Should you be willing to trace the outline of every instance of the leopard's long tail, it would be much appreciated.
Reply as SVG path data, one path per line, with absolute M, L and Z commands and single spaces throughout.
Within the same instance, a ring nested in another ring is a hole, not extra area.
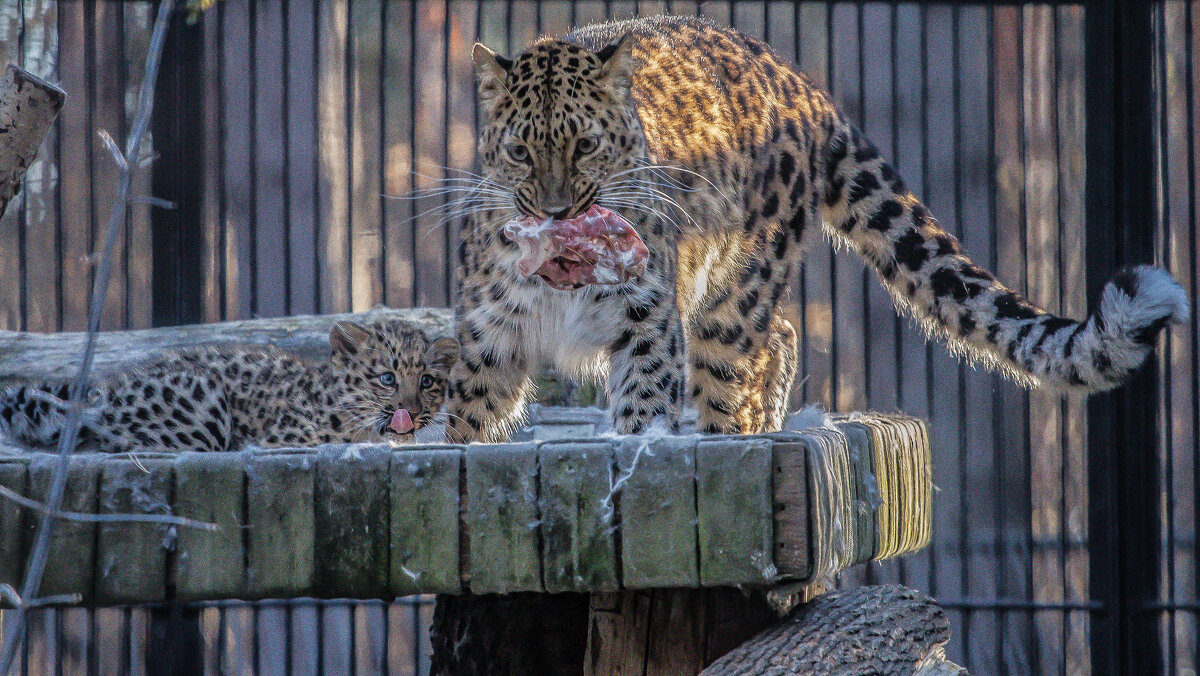
M 945 337 L 952 349 L 974 360 L 1002 370 L 1023 383 L 1053 389 L 1098 392 L 1118 387 L 1151 356 L 1157 335 L 1168 322 L 1185 323 L 1189 311 L 1186 293 L 1165 269 L 1144 265 L 1122 271 L 1105 286 L 1098 306 L 1084 322 L 1063 318 L 1046 312 L 1003 284 L 966 256 L 956 239 L 941 228 L 867 139 L 851 126 L 843 123 L 833 130 L 824 146 L 823 172 L 818 189 L 822 199 L 822 222 L 834 238 L 846 243 L 873 265 L 899 307 L 911 314 L 931 333 Z

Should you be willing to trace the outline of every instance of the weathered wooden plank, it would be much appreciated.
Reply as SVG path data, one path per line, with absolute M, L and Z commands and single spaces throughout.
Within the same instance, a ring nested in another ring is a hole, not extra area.
M 854 475 L 854 494 L 852 500 L 854 518 L 856 547 L 854 557 L 855 562 L 864 562 L 872 560 L 875 556 L 877 548 L 876 539 L 876 512 L 882 503 L 878 488 L 878 478 L 874 471 L 873 445 L 869 428 L 859 423 L 847 422 L 838 424 L 839 430 L 846 436 Z
M 471 591 L 478 593 L 503 593 L 541 589 L 538 537 L 537 482 L 537 452 L 534 443 L 520 444 L 502 444 L 472 449 L 466 456 L 466 473 L 468 494 L 467 521 L 469 532 L 469 563 Z
M 542 444 L 538 451 L 541 516 L 542 524 L 542 557 L 546 590 L 550 592 L 571 591 L 614 591 L 618 589 L 614 527 L 615 510 L 609 495 L 612 478 L 613 448 L 608 442 L 554 442 Z
M 314 543 L 314 496 L 316 453 L 308 451 L 248 451 L 243 454 L 246 464 L 246 495 L 248 520 L 246 591 L 250 598 L 299 596 L 311 593 L 315 580 Z
M 696 586 L 698 582 L 698 564 L 696 560 L 696 514 L 694 498 L 695 441 L 684 438 L 672 438 L 656 440 L 627 438 L 622 440 L 618 453 L 619 474 L 614 483 L 620 489 L 619 504 L 624 587 L 632 589 L 671 586 Z
M 386 526 L 390 508 L 388 499 L 389 451 L 387 446 L 345 445 L 321 450 L 318 454 L 314 496 L 316 583 L 317 596 L 325 597 L 382 598 L 387 596 L 389 584 L 389 532 Z
M 19 589 L 21 584 L 25 559 L 24 547 L 27 510 L 11 501 L 0 498 L 0 584 L 9 584 Z M 28 495 L 28 462 L 26 458 L 0 456 L 0 486 L 22 495 Z
M 56 525 L 49 547 L 47 560 L 52 564 L 47 566 L 39 591 L 42 596 L 81 592 L 86 603 L 93 598 L 95 537 L 96 525 L 92 523 L 60 520 Z M 64 511 L 97 513 L 97 489 L 99 466 L 97 456 L 77 455 L 71 458 L 67 482 L 60 508 Z M 29 465 L 28 497 L 39 502 L 45 502 L 58 461 L 54 454 L 37 455 Z M 29 512 L 26 517 L 26 553 L 31 549 L 40 517 Z
M 811 573 L 809 529 L 809 505 L 807 457 L 806 447 L 798 437 L 793 436 L 791 440 L 777 437 L 772 446 L 773 486 L 774 501 L 773 515 L 774 562 L 781 575 L 808 579 Z
M 166 598 L 166 570 L 167 547 L 173 544 L 173 528 L 163 524 L 107 522 L 98 526 L 96 562 L 96 599 L 101 604 L 133 603 L 161 601 Z M 99 498 L 99 512 L 109 514 L 169 514 L 173 463 L 172 456 L 141 454 L 137 458 L 109 457 L 102 462 Z
M 779 572 L 773 562 L 772 469 L 772 443 L 765 439 L 747 439 L 740 441 L 718 440 L 698 442 L 695 453 L 696 481 L 696 505 L 698 521 L 700 583 L 706 586 L 744 584 L 757 578 L 764 582 L 772 582 Z
M 240 597 L 245 585 L 244 576 L 243 517 L 244 457 L 240 454 L 204 453 L 186 452 L 177 457 L 174 463 L 175 490 L 173 503 L 176 515 L 219 525 L 221 530 L 212 532 L 188 528 L 179 529 L 174 558 L 176 595 L 181 600 Z
M 460 575 L 459 521 L 460 471 L 462 464 L 462 448 L 405 449 L 392 454 L 389 471 L 391 548 L 390 587 L 395 596 L 420 593 L 457 593 L 461 590 Z

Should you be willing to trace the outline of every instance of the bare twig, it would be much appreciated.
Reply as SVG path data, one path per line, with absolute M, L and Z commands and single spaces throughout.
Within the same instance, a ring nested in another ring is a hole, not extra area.
M 51 509 L 46 505 L 23 496 L 3 486 L 0 486 L 0 496 L 27 508 L 40 512 L 54 518 L 81 522 L 98 523 L 106 522 L 129 523 L 153 523 L 188 527 L 211 532 L 221 530 L 219 525 L 178 516 L 153 514 L 92 514 Z
M 132 184 L 131 165 L 135 167 L 141 155 L 141 145 L 150 122 L 159 65 L 174 6 L 174 0 L 164 0 L 159 6 L 145 62 L 145 74 L 142 82 L 133 124 L 125 146 L 118 186 L 107 225 L 103 257 L 97 271 L 89 307 L 88 328 L 83 357 L 70 391 L 69 411 L 59 443 L 58 460 L 46 501 L 47 510 L 42 514 L 22 585 L 21 599 L 32 599 L 36 597 L 46 566 L 50 539 L 57 520 L 52 514 L 60 508 L 66 485 L 70 458 L 83 420 L 84 402 L 95 353 L 95 343 L 111 275 L 112 253 L 122 225 L 125 221 Z M 0 674 L 8 673 L 25 631 L 27 606 L 23 604 L 16 609 L 14 620 L 4 636 L 4 648 L 0 664 Z
M 13 607 L 34 608 L 51 605 L 71 605 L 81 603 L 83 596 L 78 593 L 55 595 L 24 601 L 13 587 L 6 583 L 0 583 L 0 600 L 5 600 Z

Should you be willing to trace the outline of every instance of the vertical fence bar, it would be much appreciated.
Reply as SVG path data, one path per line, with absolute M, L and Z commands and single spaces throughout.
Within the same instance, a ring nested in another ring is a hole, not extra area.
M 154 209 L 151 214 L 151 249 L 153 257 L 152 288 L 152 325 L 165 326 L 199 322 L 202 318 L 203 271 L 202 258 L 204 241 L 201 220 L 202 183 L 199 179 L 203 154 L 202 135 L 196 132 L 203 124 L 203 108 L 199 104 L 203 90 L 199 73 L 204 72 L 202 32 L 199 25 L 187 25 L 185 13 L 179 11 L 173 19 L 170 36 L 165 45 L 152 129 L 156 148 L 163 158 L 153 164 L 152 187 L 154 196 L 176 202 L 174 210 Z
M 1091 633 L 1092 666 L 1095 674 L 1162 673 L 1159 624 L 1147 612 L 1147 604 L 1158 597 L 1160 494 L 1156 427 L 1157 405 L 1156 389 L 1157 365 L 1153 360 L 1131 383 L 1116 392 L 1092 397 L 1088 403 L 1090 589 L 1093 598 L 1103 603 L 1103 610 L 1095 616 Z M 1087 69 L 1087 286 L 1093 308 L 1106 279 L 1121 266 L 1153 260 L 1154 230 L 1143 223 L 1154 210 L 1152 71 L 1152 3 L 1107 1 L 1088 4 L 1085 28 Z

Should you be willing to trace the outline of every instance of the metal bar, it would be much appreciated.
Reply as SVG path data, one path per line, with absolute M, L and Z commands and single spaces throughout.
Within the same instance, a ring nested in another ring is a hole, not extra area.
M 1157 430 L 1156 363 L 1152 362 L 1126 388 L 1088 400 L 1090 590 L 1106 610 L 1093 616 L 1091 656 L 1094 674 L 1162 673 L 1159 622 L 1149 621 L 1140 610 L 1157 597 L 1159 572 L 1159 461 Z M 1152 4 L 1109 1 L 1089 4 L 1086 18 L 1087 116 L 1087 294 L 1094 306 L 1105 282 L 1120 266 L 1153 260 L 1153 229 L 1139 225 L 1154 208 L 1153 144 L 1152 75 Z
M 1103 611 L 1103 605 L 1097 601 L 1085 602 L 1047 602 L 1018 599 L 994 599 L 962 598 L 960 599 L 938 599 L 938 605 L 945 609 L 962 610 L 1005 610 L 1030 612 L 1043 611 L 1079 611 L 1096 612 Z

